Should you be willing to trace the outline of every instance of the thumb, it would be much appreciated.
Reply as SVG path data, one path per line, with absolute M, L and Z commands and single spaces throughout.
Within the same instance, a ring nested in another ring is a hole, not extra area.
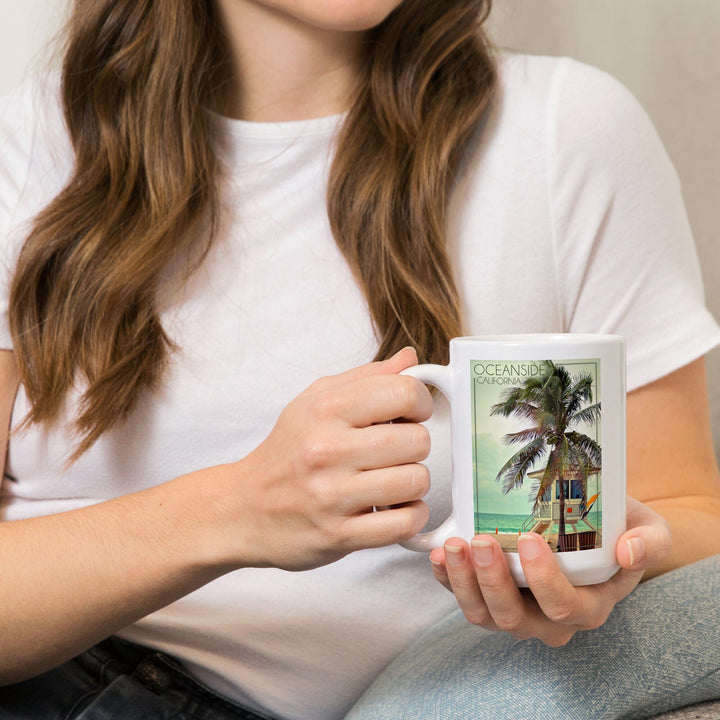
M 627 501 L 627 520 L 628 528 L 618 541 L 616 552 L 618 562 L 624 569 L 643 570 L 650 568 L 662 561 L 669 555 L 672 543 L 670 530 L 667 521 L 650 507 L 628 496 Z

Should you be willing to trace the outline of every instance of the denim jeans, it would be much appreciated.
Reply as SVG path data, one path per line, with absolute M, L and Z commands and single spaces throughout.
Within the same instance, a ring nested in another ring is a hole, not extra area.
M 617 605 L 607 622 L 597 630 L 579 633 L 564 647 L 550 648 L 537 641 L 519 641 L 504 633 L 487 631 L 469 625 L 459 613 L 453 613 L 418 640 L 383 672 L 350 712 L 345 720 L 639 720 L 689 704 L 720 697 L 720 555 L 648 581 Z M 176 661 L 158 652 L 111 638 L 59 668 L 17 685 L 0 689 L 0 720 L 254 720 L 264 717 L 242 708 L 194 681 Z
M 220 696 L 191 678 L 179 663 L 162 653 L 114 638 L 109 638 L 71 661 L 33 679 L 0 689 L 0 720 L 266 720 L 267 716 L 250 711 Z
M 567 645 L 555 649 L 536 641 L 519 641 L 505 633 L 488 631 L 469 625 L 458 611 L 440 623 L 398 657 L 361 698 L 345 720 L 634 720 L 638 720 L 701 701 L 720 698 L 720 554 L 645 582 L 616 606 L 607 622 L 600 629 L 577 633 Z

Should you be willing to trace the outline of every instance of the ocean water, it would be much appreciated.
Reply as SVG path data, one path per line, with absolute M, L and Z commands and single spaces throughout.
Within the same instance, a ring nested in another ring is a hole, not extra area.
M 503 514 L 481 513 L 475 512 L 475 520 L 477 532 L 491 533 L 495 533 L 496 529 L 501 533 L 519 532 L 528 515 L 524 514 L 520 515 Z
M 476 531 L 484 533 L 495 533 L 496 529 L 500 533 L 516 533 L 520 531 L 524 522 L 528 519 L 528 515 L 496 514 L 475 512 L 475 517 Z M 602 531 L 602 513 L 591 511 L 587 518 L 595 528 Z M 582 521 L 577 526 L 577 531 L 592 529 Z M 572 532 L 572 526 L 569 522 L 567 525 L 567 532 Z M 557 526 L 554 531 L 557 532 Z

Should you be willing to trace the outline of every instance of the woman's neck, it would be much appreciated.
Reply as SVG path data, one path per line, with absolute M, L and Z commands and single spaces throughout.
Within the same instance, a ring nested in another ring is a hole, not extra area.
M 253 121 L 274 122 L 298 120 L 335 114 L 346 110 L 357 78 L 358 60 L 364 35 L 362 31 L 343 31 L 321 28 L 252 0 L 215 0 L 230 56 L 230 75 L 229 90 L 223 109 L 224 114 L 234 118 Z

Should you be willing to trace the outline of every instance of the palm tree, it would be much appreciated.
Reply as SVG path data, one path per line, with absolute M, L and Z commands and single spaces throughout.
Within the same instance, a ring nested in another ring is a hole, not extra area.
M 518 432 L 506 434 L 503 439 L 506 444 L 523 445 L 505 464 L 498 473 L 496 480 L 503 483 L 503 494 L 520 487 L 533 465 L 548 454 L 546 467 L 538 485 L 534 512 L 554 480 L 558 481 L 560 500 L 559 536 L 565 536 L 565 482 L 571 478 L 578 480 L 582 483 L 583 500 L 586 500 L 588 472 L 597 472 L 601 467 L 601 446 L 587 435 L 572 429 L 579 424 L 598 422 L 601 412 L 601 403 L 587 404 L 592 401 L 592 375 L 588 373 L 571 374 L 567 369 L 546 360 L 543 364 L 543 374 L 526 380 L 522 385 L 507 389 L 501 402 L 492 406 L 490 415 L 513 416 L 530 421 L 533 426 Z

